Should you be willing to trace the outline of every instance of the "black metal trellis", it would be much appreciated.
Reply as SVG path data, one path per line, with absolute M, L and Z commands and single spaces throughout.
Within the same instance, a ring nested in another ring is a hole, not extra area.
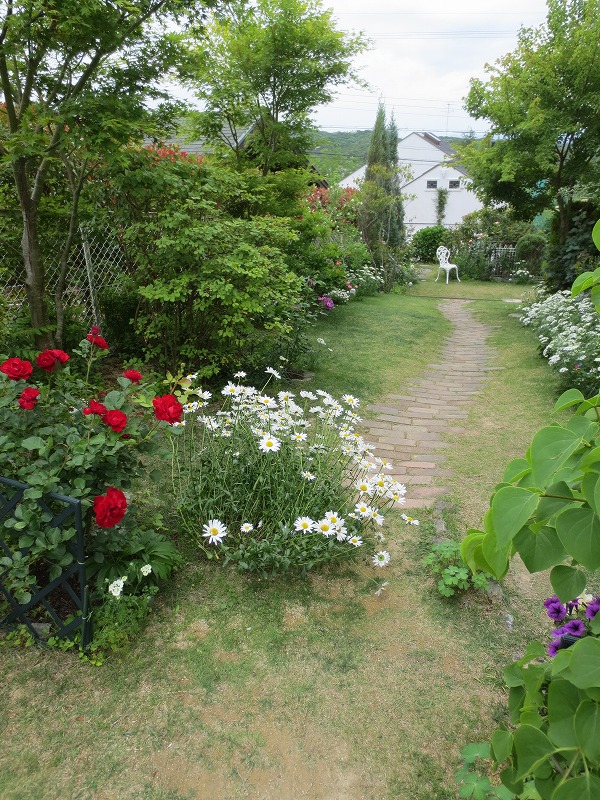
M 72 638 L 77 630 L 81 630 L 81 646 L 86 649 L 91 641 L 92 631 L 88 584 L 86 577 L 82 509 L 80 500 L 56 493 L 48 493 L 36 501 L 42 510 L 50 514 L 52 518 L 48 523 L 49 528 L 75 527 L 76 536 L 65 542 L 75 559 L 71 564 L 63 568 L 61 574 L 36 591 L 28 602 L 19 604 L 8 587 L 5 579 L 11 567 L 0 568 L 0 591 L 9 605 L 8 613 L 0 619 L 0 627 L 12 630 L 23 624 L 37 641 L 41 639 L 39 621 L 33 617 L 40 612 L 54 624 L 52 635 L 58 638 Z M 0 553 L 12 561 L 16 553 L 26 556 L 30 548 L 10 548 L 3 535 L 3 521 L 14 514 L 29 486 L 11 479 L 0 477 Z M 64 620 L 60 612 L 53 607 L 52 593 L 61 588 L 72 601 L 76 610 L 74 615 L 68 614 Z M 48 503 L 60 506 L 60 510 L 55 512 Z M 77 584 L 77 591 L 71 584 Z

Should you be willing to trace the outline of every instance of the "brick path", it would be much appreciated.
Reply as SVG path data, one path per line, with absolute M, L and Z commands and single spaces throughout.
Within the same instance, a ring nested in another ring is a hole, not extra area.
M 468 419 L 467 408 L 475 395 L 479 394 L 489 371 L 495 369 L 491 365 L 493 350 L 484 343 L 491 330 L 476 320 L 466 308 L 467 301 L 447 300 L 439 304 L 439 309 L 456 328 L 446 341 L 439 363 L 429 364 L 423 378 L 400 394 L 390 394 L 379 404 L 365 407 L 370 411 L 377 412 L 377 418 L 362 422 L 367 441 L 373 445 L 375 454 L 391 462 L 390 474 L 408 486 L 407 499 L 404 509 L 415 509 L 428 507 L 449 490 L 441 484 L 441 479 L 451 474 L 443 465 L 446 458 L 443 451 L 448 445 L 443 438 L 443 434 L 459 434 L 465 431 L 461 421 Z

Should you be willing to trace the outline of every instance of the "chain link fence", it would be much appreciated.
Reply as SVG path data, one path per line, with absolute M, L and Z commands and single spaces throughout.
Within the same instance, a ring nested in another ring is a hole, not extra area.
M 70 254 L 65 290 L 63 297 L 65 307 L 74 310 L 89 324 L 100 323 L 101 316 L 98 301 L 98 294 L 103 287 L 117 283 L 122 275 L 131 269 L 125 253 L 114 230 L 107 226 L 94 226 L 84 222 L 79 229 Z M 10 317 L 17 317 L 26 304 L 25 279 L 21 253 L 22 219 L 19 213 L 0 210 L 0 287 Z M 68 221 L 64 215 L 43 215 L 40 220 L 40 244 L 45 264 L 46 284 L 49 296 L 53 296 L 59 276 L 60 258 L 65 239 Z

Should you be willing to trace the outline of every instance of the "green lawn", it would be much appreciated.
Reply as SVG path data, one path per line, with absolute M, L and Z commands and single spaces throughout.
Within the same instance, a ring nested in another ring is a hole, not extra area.
M 317 574 L 306 580 L 247 580 L 213 562 L 191 561 L 160 596 L 144 636 L 130 648 L 96 669 L 54 650 L 0 648 L 5 686 L 0 716 L 4 736 L 0 760 L 0 796 L 5 800 L 103 800 L 116 797 L 137 800 L 238 800 L 450 800 L 457 795 L 452 779 L 462 744 L 485 738 L 506 712 L 501 669 L 544 622 L 538 605 L 545 587 L 514 578 L 502 602 L 474 596 L 463 601 L 442 601 L 420 561 L 433 536 L 430 514 L 423 514 L 421 527 L 405 526 L 397 514 L 385 528 L 393 561 L 385 572 L 366 564 L 342 572 Z M 457 532 L 478 523 L 491 489 L 511 456 L 522 452 L 535 429 L 549 420 L 555 385 L 549 369 L 537 355 L 533 336 L 509 315 L 515 308 L 500 299 L 519 295 L 520 287 L 462 282 L 449 287 L 487 298 L 472 307 L 490 327 L 501 370 L 490 374 L 490 384 L 471 409 L 468 435 L 453 440 L 450 455 L 454 507 L 448 520 Z M 450 328 L 430 294 L 439 288 L 431 279 L 409 294 L 373 298 L 335 309 L 314 334 L 327 342 L 308 388 L 321 387 L 335 394 L 351 392 L 366 402 L 400 390 L 437 355 Z M 379 596 L 374 593 L 384 579 L 389 582 Z M 507 613 L 515 619 L 512 631 L 506 625 Z

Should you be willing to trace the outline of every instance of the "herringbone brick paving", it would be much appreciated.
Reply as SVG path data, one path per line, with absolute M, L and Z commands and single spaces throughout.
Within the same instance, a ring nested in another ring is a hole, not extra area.
M 408 487 L 407 498 L 404 509 L 417 509 L 429 506 L 449 490 L 437 480 L 452 474 L 443 466 L 446 459 L 443 450 L 449 446 L 443 438 L 443 434 L 461 434 L 465 430 L 461 423 L 468 418 L 467 407 L 480 392 L 492 367 L 493 351 L 485 342 L 491 330 L 476 320 L 466 307 L 467 300 L 447 300 L 439 304 L 439 310 L 454 324 L 454 331 L 446 341 L 438 363 L 427 365 L 424 377 L 402 393 L 388 395 L 378 404 L 365 407 L 378 415 L 373 419 L 364 421 L 365 437 L 373 446 L 375 454 L 391 463 L 388 472 Z

